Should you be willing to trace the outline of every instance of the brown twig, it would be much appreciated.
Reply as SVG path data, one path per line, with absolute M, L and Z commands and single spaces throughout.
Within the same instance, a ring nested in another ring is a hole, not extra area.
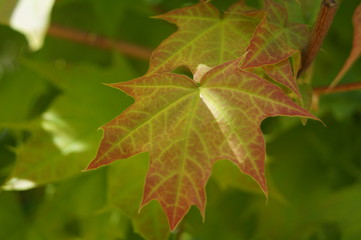
M 324 39 L 327 34 L 336 13 L 338 5 L 336 0 L 322 0 L 321 6 L 316 22 L 314 26 L 312 36 L 310 41 L 306 49 L 302 53 L 302 67 L 297 75 L 301 75 L 311 64 L 314 60 L 322 44 Z
M 329 94 L 341 92 L 353 91 L 357 90 L 361 90 L 361 82 L 356 82 L 358 83 L 352 83 L 335 86 L 334 88 L 324 87 L 317 87 L 313 89 L 313 93 L 317 95 L 325 94 Z
M 114 41 L 104 37 L 90 33 L 85 32 L 78 30 L 57 25 L 51 25 L 48 30 L 48 35 L 51 36 L 64 39 L 75 42 L 84 44 L 90 46 L 99 48 L 107 50 L 115 50 L 132 57 L 143 60 L 149 60 L 151 54 L 151 50 L 149 49 L 132 44 L 120 41 Z

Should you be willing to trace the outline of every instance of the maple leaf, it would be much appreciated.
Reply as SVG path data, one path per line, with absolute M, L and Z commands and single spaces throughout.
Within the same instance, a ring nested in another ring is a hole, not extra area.
M 116 160 L 126 158 L 145 151 L 150 152 L 150 164 L 146 179 L 145 187 L 141 207 L 154 199 L 158 200 L 167 215 L 171 230 L 176 227 L 192 205 L 196 205 L 204 216 L 206 196 L 205 191 L 205 185 L 211 173 L 213 165 L 217 160 L 228 159 L 238 166 L 240 170 L 254 178 L 266 194 L 267 188 L 264 174 L 265 144 L 260 125 L 263 119 L 273 116 L 294 116 L 318 119 L 296 104 L 278 87 L 252 73 L 239 69 L 239 60 L 223 64 L 212 69 L 203 76 L 199 85 L 187 76 L 170 73 L 155 74 L 138 78 L 127 82 L 110 85 L 121 90 L 135 98 L 135 103 L 111 122 L 103 126 L 104 136 L 95 159 L 91 162 L 87 169 L 93 169 L 110 163 Z
M 306 45 L 309 38 L 309 32 L 304 24 L 290 23 L 288 21 L 288 15 L 285 8 L 271 0 L 265 0 L 265 15 L 255 31 L 254 35 L 246 51 L 247 53 L 244 63 L 242 64 L 242 68 L 252 68 L 267 65 L 275 64 L 288 58 L 297 50 L 301 49 Z
M 175 10 L 156 17 L 178 25 L 179 30 L 161 43 L 153 53 L 150 62 L 150 67 L 148 71 L 148 75 L 161 72 L 169 72 L 181 66 L 187 66 L 194 74 L 199 63 L 212 67 L 235 59 L 244 54 L 255 29 L 260 21 L 263 14 L 245 5 L 244 0 L 233 5 L 221 16 L 220 12 L 211 4 L 205 1 L 195 5 Z

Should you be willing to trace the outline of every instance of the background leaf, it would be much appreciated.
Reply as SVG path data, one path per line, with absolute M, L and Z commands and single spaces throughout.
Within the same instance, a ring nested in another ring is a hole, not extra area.
M 101 124 L 112 118 L 122 105 L 125 106 L 131 102 L 131 99 L 101 84 L 103 82 L 111 81 L 116 77 L 108 72 L 97 69 L 91 66 L 78 66 L 74 67 L 70 66 L 60 69 L 53 65 L 41 63 L 24 62 L 27 66 L 49 84 L 53 84 L 60 92 L 58 96 L 49 107 L 29 129 L 32 133 L 28 140 L 16 149 L 17 159 L 14 169 L 9 179 L 26 179 L 41 184 L 47 183 L 72 176 L 80 173 L 88 161 L 95 153 L 95 149 L 101 136 L 97 129 Z M 113 111 L 105 106 L 114 102 L 119 103 Z M 39 152 L 38 149 L 44 149 Z
M 111 165 L 108 172 L 109 192 L 109 200 L 111 204 L 116 206 L 132 220 L 134 231 L 145 237 L 146 239 L 157 240 L 168 239 L 169 232 L 168 223 L 165 215 L 158 203 L 152 202 L 140 210 L 138 209 L 141 202 L 145 177 L 148 167 L 148 157 L 145 153 L 125 160 L 117 162 Z M 122 176 L 123 181 L 119 181 L 119 176 Z

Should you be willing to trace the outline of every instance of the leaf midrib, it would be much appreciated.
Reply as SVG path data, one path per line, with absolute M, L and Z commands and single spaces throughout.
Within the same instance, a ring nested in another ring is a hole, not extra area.
M 183 177 L 184 179 L 186 162 L 187 150 L 188 142 L 190 129 L 191 127 L 191 123 L 193 119 L 195 114 L 194 113 L 200 99 L 198 96 L 195 96 L 192 105 L 192 109 L 189 113 L 189 115 L 185 131 L 186 131 L 184 137 L 184 143 L 183 150 L 182 163 L 180 169 L 180 174 L 178 182 L 177 189 L 176 193 L 177 193 L 174 207 L 173 218 L 177 215 L 175 213 L 178 205 L 179 199 L 179 190 L 181 189 L 182 181 Z M 200 203 L 202 202 L 198 193 L 197 188 L 194 188 L 195 192 Z M 192 184 L 193 186 L 193 182 L 189 179 Z M 172 220 L 175 221 L 175 219 Z

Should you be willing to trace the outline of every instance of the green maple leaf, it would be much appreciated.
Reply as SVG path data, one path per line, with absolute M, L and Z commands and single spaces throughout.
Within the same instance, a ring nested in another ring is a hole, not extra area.
M 211 4 L 205 1 L 195 5 L 175 10 L 156 17 L 178 25 L 179 30 L 161 43 L 153 53 L 150 62 L 150 66 L 148 74 L 163 72 L 169 72 L 180 66 L 187 66 L 194 74 L 198 65 L 202 64 L 213 67 L 231 60 L 233 60 L 244 54 L 244 53 L 263 14 L 245 5 L 243 0 L 231 6 L 223 15 Z
M 204 189 L 214 164 L 217 160 L 228 159 L 238 166 L 240 170 L 254 178 L 266 194 L 267 188 L 264 174 L 265 144 L 260 125 L 263 119 L 273 116 L 295 116 L 317 119 L 314 116 L 296 104 L 279 88 L 266 80 L 239 68 L 239 59 L 223 64 L 212 69 L 203 76 L 199 85 L 187 76 L 170 73 L 165 73 L 149 75 L 127 82 L 110 85 L 134 97 L 135 103 L 111 122 L 103 126 L 104 136 L 95 159 L 91 162 L 87 169 L 93 169 L 110 163 L 118 159 L 124 159 L 142 152 L 150 152 L 150 164 L 146 179 L 145 187 L 141 207 L 154 199 L 158 200 L 167 215 L 172 230 L 176 227 L 192 205 L 198 206 L 204 216 L 206 197 Z
M 150 166 L 146 176 L 145 185 L 141 207 L 154 199 L 159 201 L 168 218 L 171 230 L 176 227 L 192 205 L 197 206 L 204 217 L 206 198 L 205 187 L 215 162 L 222 159 L 229 159 L 243 172 L 251 176 L 267 195 L 267 187 L 264 173 L 265 145 L 260 126 L 263 119 L 273 116 L 293 116 L 318 119 L 292 101 L 280 88 L 266 80 L 265 75 L 256 75 L 259 71 L 249 72 L 260 66 L 268 76 L 288 88 L 300 98 L 300 94 L 295 79 L 299 66 L 298 41 L 303 42 L 297 37 L 293 40 L 297 42 L 293 45 L 287 42 L 297 35 L 294 30 L 302 27 L 288 23 L 284 8 L 268 0 L 264 12 L 247 7 L 242 0 L 231 6 L 223 15 L 212 5 L 205 1 L 190 7 L 175 10 L 158 17 L 177 25 L 180 29 L 163 42 L 153 53 L 147 75 L 131 81 L 111 85 L 135 98 L 135 103 L 111 122 L 103 126 L 104 136 L 95 159 L 91 162 L 87 169 L 92 169 L 109 164 L 116 160 L 128 158 L 142 152 L 150 152 Z M 186 66 L 194 73 L 194 79 L 170 72 L 181 66 Z M 266 37 L 270 29 L 277 29 L 277 37 L 264 42 L 260 41 Z M 276 48 L 271 62 L 268 58 L 272 47 Z M 293 61 L 288 60 L 292 55 Z

